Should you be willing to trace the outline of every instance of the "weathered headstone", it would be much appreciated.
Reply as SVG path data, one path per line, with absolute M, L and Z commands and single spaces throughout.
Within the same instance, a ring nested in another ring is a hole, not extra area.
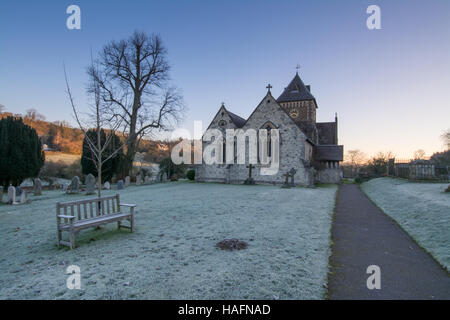
M 72 178 L 71 183 L 67 186 L 66 191 L 68 193 L 77 193 L 79 192 L 80 184 L 80 180 L 78 176 L 76 176 Z
M 111 186 L 109 182 L 107 180 L 104 184 L 104 188 L 107 190 L 110 190 L 111 188 Z
M 88 174 L 86 177 L 86 182 L 85 180 L 86 188 L 86 193 L 87 195 L 94 194 L 95 192 L 96 182 L 95 178 L 92 174 Z
M 27 192 L 28 191 L 24 190 L 21 192 L 20 199 L 20 203 L 23 204 L 27 203 Z
M 144 183 L 146 184 L 150 183 L 150 176 L 146 175 L 144 179 Z
M 120 190 L 124 189 L 124 182 L 123 180 L 119 180 L 117 183 L 117 189 Z
M 161 179 L 162 182 L 167 182 L 167 173 L 165 172 L 163 172 Z
M 125 179 L 125 181 L 124 186 L 127 187 L 130 185 L 130 176 L 126 176 Z
M 289 180 L 289 176 L 290 176 L 289 172 L 282 175 L 285 176 L 285 181 L 283 185 L 282 184 L 282 188 L 290 188 Z
M 42 181 L 38 178 L 37 177 L 34 181 L 33 192 L 35 196 L 43 195 L 42 194 Z
M 142 178 L 141 174 L 138 174 L 136 177 L 136 185 L 138 185 L 138 186 L 142 184 Z
M 294 188 L 295 186 L 294 180 L 294 176 L 296 173 L 298 171 L 293 168 L 291 168 L 291 170 L 289 172 L 291 178 L 290 187 Z
M 15 204 L 16 202 L 16 188 L 12 185 L 8 187 L 8 191 L 7 202 L 9 204 Z
M 245 185 L 254 185 L 255 183 L 254 179 L 252 177 L 252 170 L 254 167 L 251 163 L 250 165 L 246 167 L 249 168 L 249 176 L 244 182 Z

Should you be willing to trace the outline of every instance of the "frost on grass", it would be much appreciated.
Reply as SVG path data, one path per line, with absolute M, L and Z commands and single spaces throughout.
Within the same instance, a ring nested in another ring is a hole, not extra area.
M 445 267 L 450 271 L 450 195 L 444 191 L 448 184 L 434 183 L 418 183 L 401 180 L 386 178 L 379 178 L 367 182 L 362 185 L 363 190 L 383 211 L 399 223 L 405 231 L 409 233 L 420 245 L 432 255 Z
M 136 231 L 132 234 L 126 229 L 117 230 L 117 225 L 113 223 L 103 226 L 100 230 L 88 229 L 80 232 L 77 238 L 77 248 L 72 251 L 65 247 L 58 249 L 56 245 L 56 202 L 88 198 L 93 196 L 65 194 L 61 191 L 45 191 L 41 197 L 30 196 L 31 204 L 14 206 L 0 205 L 0 299 L 14 298 L 19 299 L 273 299 L 274 295 L 282 299 L 322 299 L 326 291 L 321 285 L 327 280 L 330 227 L 336 187 L 309 189 L 303 188 L 283 189 L 273 186 L 249 186 L 171 182 L 170 183 L 130 187 L 119 191 L 123 203 L 137 203 L 135 218 Z M 81 268 L 81 290 L 69 290 L 66 286 L 66 268 L 75 264 Z M 221 240 L 234 238 L 247 242 L 249 246 L 244 250 L 229 251 L 217 249 L 216 244 Z M 104 195 L 114 195 L 118 190 L 109 190 Z

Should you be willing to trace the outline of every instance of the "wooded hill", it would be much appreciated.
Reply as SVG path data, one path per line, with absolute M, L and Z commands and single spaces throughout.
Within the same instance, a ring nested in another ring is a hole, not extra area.
M 29 109 L 25 115 L 15 114 L 8 112 L 0 112 L 0 119 L 9 116 L 22 118 L 24 123 L 35 129 L 43 145 L 46 145 L 47 150 L 72 154 L 77 155 L 81 155 L 82 151 L 82 146 L 84 135 L 80 129 L 71 127 L 69 123 L 65 121 L 56 121 L 52 122 L 46 121 L 44 116 L 40 114 L 34 109 Z M 164 142 L 158 140 L 154 141 L 142 139 L 138 148 L 138 152 L 144 153 L 144 160 L 150 162 L 156 162 L 158 163 L 169 154 Z

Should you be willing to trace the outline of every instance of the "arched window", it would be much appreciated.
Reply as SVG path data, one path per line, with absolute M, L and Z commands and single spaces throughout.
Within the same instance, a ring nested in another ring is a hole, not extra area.
M 223 139 L 223 148 L 222 152 L 223 158 L 223 164 L 226 164 L 226 141 L 227 140 Z
M 272 129 L 277 129 L 277 128 L 271 121 L 267 121 L 261 128 L 267 130 L 267 146 L 266 148 L 267 152 L 267 156 L 270 157 L 272 156 L 272 150 L 271 137 L 271 133 Z M 258 138 L 258 158 L 259 156 L 259 136 Z

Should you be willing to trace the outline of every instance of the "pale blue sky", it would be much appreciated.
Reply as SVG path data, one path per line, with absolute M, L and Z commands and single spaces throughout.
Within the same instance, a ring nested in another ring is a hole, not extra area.
M 271 82 L 273 95 L 278 96 L 295 74 L 296 63 L 301 65 L 300 75 L 306 84 L 310 84 L 319 106 L 318 121 L 333 121 L 335 111 L 339 116 L 339 137 L 346 150 L 358 148 L 369 154 L 391 150 L 400 157 L 410 157 L 415 149 L 423 148 L 428 154 L 444 148 L 439 136 L 450 124 L 450 0 L 423 1 L 404 0 L 390 1 L 343 0 L 339 1 L 213 1 L 174 1 L 19 1 L 1 0 L 0 5 L 0 104 L 4 104 L 10 112 L 23 113 L 26 109 L 35 108 L 50 120 L 66 120 L 72 123 L 70 106 L 66 98 L 62 65 L 65 61 L 74 93 L 80 106 L 85 104 L 84 85 L 87 79 L 85 69 L 90 60 L 90 47 L 96 54 L 107 41 L 126 38 L 136 29 L 160 34 L 168 50 L 172 82 L 182 89 L 189 109 L 183 126 L 191 130 L 194 120 L 202 120 L 206 128 L 223 100 L 231 111 L 245 117 L 249 116 L 266 92 L 266 84 Z M 66 7 L 71 4 L 79 4 L 82 14 L 82 30 L 66 29 Z M 366 27 L 366 9 L 372 3 L 381 7 L 382 30 L 369 31 Z

